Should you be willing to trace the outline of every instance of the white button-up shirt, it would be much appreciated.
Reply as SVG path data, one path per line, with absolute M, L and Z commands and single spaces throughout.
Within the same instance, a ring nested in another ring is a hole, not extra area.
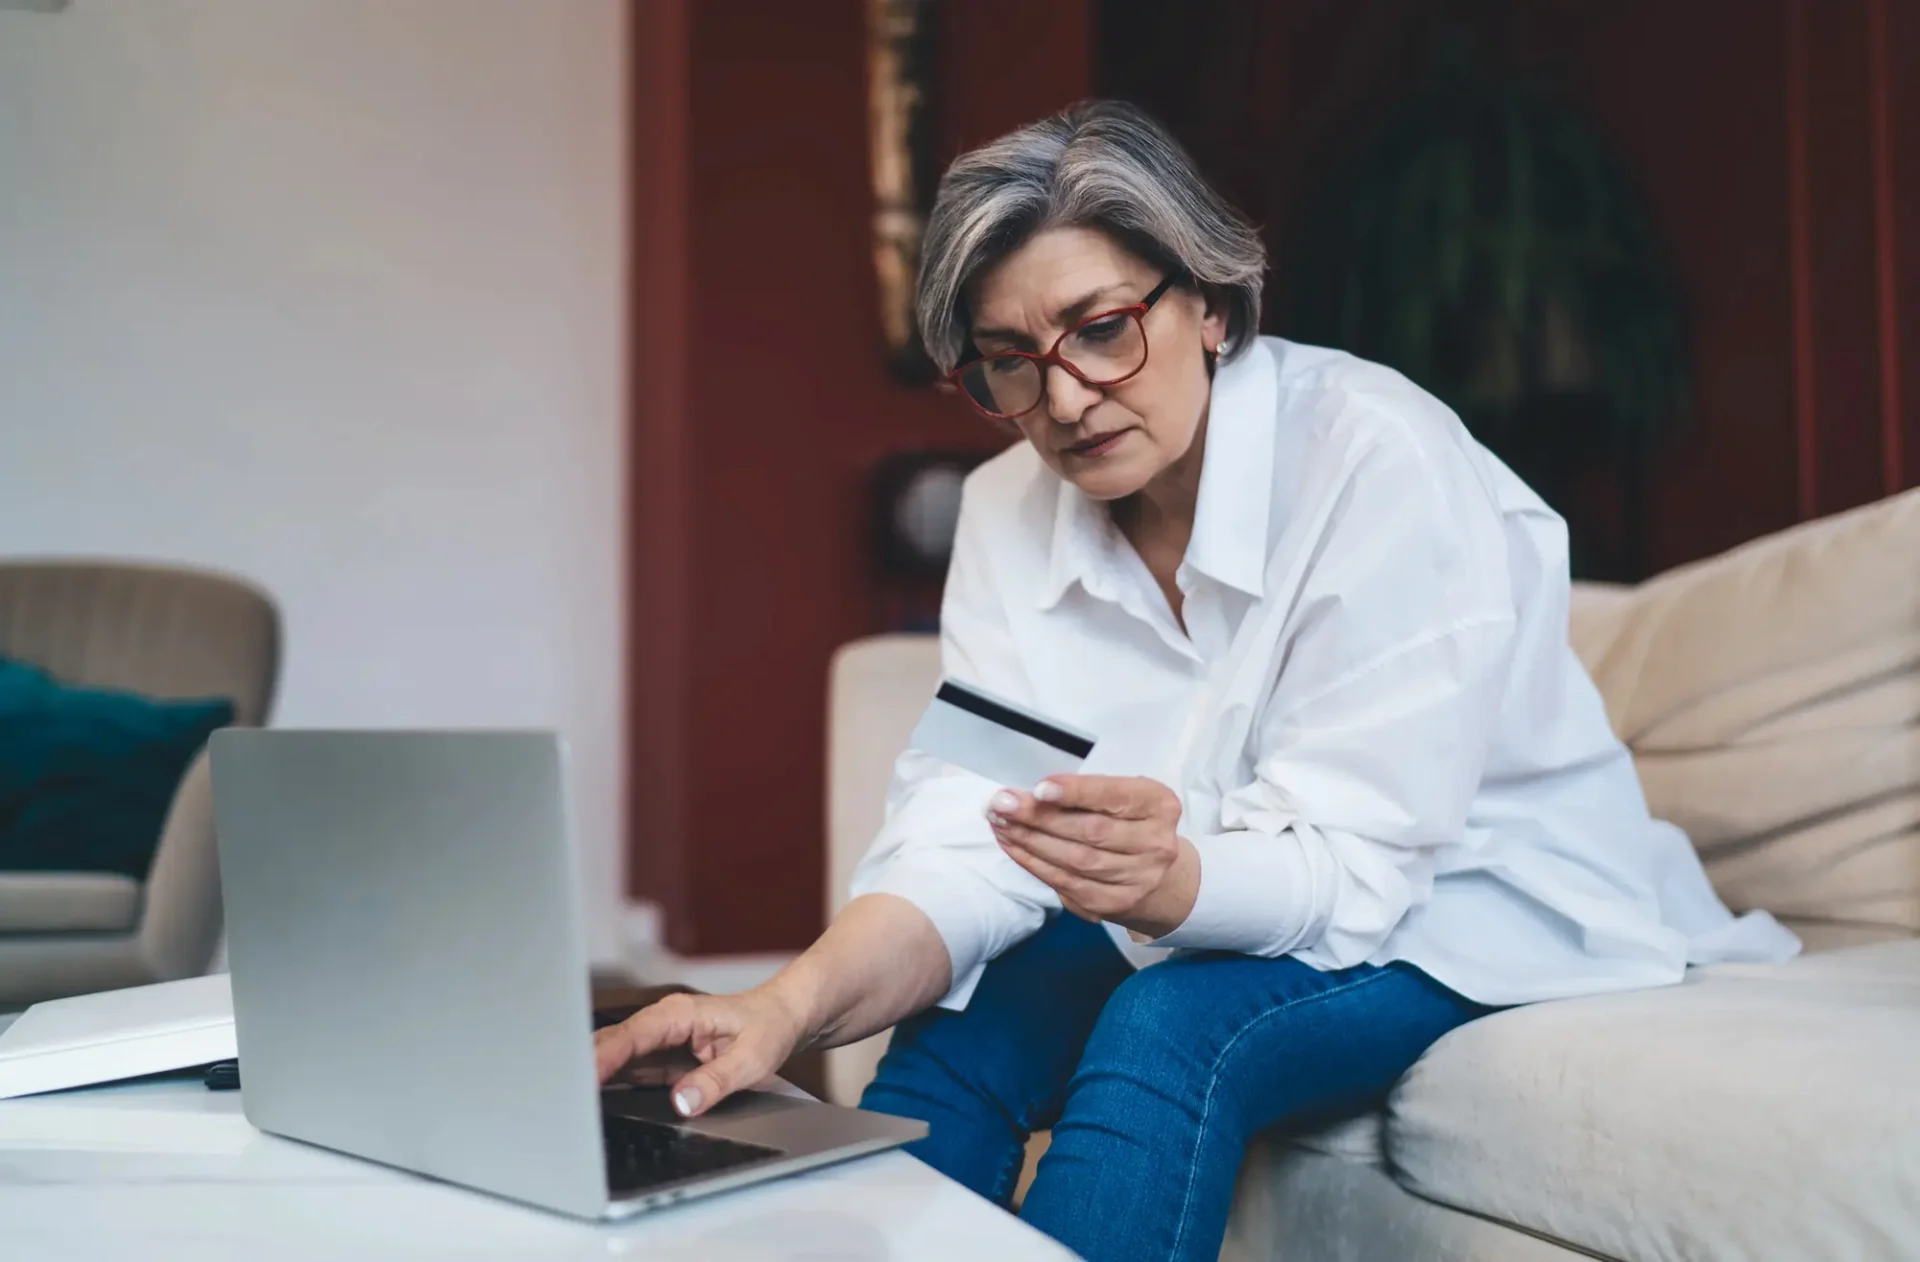
M 967 483 L 942 614 L 943 670 L 1097 735 L 1091 771 L 1154 776 L 1183 799 L 1181 831 L 1200 855 L 1198 901 L 1180 928 L 1146 946 L 1110 925 L 1116 944 L 1140 965 L 1178 948 L 1296 957 L 1321 970 L 1404 959 L 1472 1000 L 1508 1004 L 1675 982 L 1689 963 L 1787 958 L 1798 941 L 1763 911 L 1735 919 L 1714 895 L 1684 834 L 1650 817 L 1630 759 L 1568 641 L 1568 548 L 1564 521 L 1472 437 L 1446 407 L 1395 372 L 1337 352 L 1262 338 L 1215 373 L 1194 530 L 1177 578 L 1186 629 L 1103 507 L 1048 470 L 1024 443 L 979 468 Z M 995 784 L 909 749 L 899 758 L 883 829 L 854 876 L 854 893 L 894 892 L 929 915 L 951 955 L 953 986 L 942 1005 L 963 1008 L 987 961 L 1033 933 L 1061 906 L 1055 892 L 1002 854 L 983 816 Z

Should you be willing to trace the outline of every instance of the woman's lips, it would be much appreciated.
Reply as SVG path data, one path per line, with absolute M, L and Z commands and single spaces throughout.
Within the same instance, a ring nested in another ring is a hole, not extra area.
M 1077 457 L 1090 459 L 1105 455 L 1115 447 L 1128 431 L 1122 430 L 1099 435 L 1085 441 L 1063 449 L 1065 454 Z

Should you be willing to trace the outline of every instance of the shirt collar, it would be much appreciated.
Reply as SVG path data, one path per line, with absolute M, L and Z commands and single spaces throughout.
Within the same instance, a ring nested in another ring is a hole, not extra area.
M 1269 345 L 1257 339 L 1244 355 L 1216 369 L 1194 528 L 1186 554 L 1186 563 L 1207 576 L 1257 599 L 1262 598 L 1268 558 L 1275 430 L 1278 419 L 1278 377 Z
M 1257 599 L 1263 596 L 1273 481 L 1274 427 L 1277 421 L 1278 379 L 1268 346 L 1258 340 L 1244 355 L 1217 368 L 1212 385 L 1206 441 L 1194 528 L 1185 559 L 1191 568 Z M 1041 609 L 1057 604 L 1076 580 L 1093 591 L 1114 531 L 1106 509 L 1064 480 L 1059 480 L 1048 576 L 1040 595 Z

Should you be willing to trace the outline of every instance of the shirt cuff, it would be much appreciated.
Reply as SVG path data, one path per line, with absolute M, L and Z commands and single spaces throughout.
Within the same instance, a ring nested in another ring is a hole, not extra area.
M 876 893 L 892 894 L 911 903 L 932 921 L 948 952 L 951 970 L 950 990 L 937 1002 L 937 1006 L 959 1012 L 965 1008 L 984 971 L 990 946 L 979 907 L 967 885 L 966 874 L 949 871 L 933 872 L 911 862 L 887 862 L 852 891 L 855 896 Z
M 1310 869 L 1298 838 L 1290 830 L 1277 835 L 1247 830 L 1189 838 L 1200 861 L 1200 876 L 1195 902 L 1186 920 L 1173 931 L 1150 942 L 1156 947 L 1227 951 L 1266 958 L 1279 957 L 1301 946 L 1308 938 L 1314 912 Z

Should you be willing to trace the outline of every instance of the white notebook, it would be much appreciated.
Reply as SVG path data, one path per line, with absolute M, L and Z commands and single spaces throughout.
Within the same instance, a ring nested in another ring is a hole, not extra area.
M 236 1050 L 230 983 L 225 973 L 45 1002 L 28 1009 L 0 1033 L 0 1100 L 180 1069 L 234 1057 Z

